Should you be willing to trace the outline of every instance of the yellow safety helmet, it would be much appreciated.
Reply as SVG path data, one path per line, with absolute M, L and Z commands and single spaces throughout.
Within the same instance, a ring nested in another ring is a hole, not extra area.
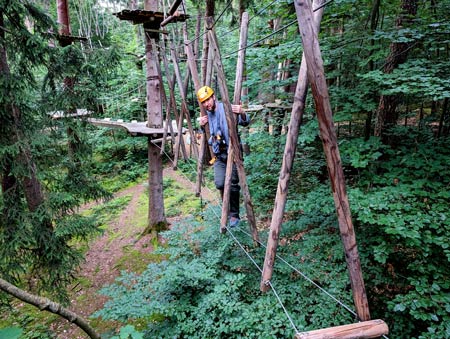
M 214 93 L 213 89 L 207 86 L 204 86 L 200 88 L 197 93 L 198 100 L 202 103 L 211 97 Z

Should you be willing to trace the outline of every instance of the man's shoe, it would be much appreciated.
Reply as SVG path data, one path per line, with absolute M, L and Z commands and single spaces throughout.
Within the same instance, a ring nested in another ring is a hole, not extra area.
M 231 228 L 235 227 L 239 225 L 240 219 L 237 217 L 231 217 L 230 220 L 229 225 Z

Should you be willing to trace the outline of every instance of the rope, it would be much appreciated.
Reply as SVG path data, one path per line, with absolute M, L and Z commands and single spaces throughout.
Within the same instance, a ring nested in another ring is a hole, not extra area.
M 316 283 L 305 274 L 296 268 L 288 262 L 283 258 L 277 254 L 276 255 L 277 259 L 281 260 L 284 263 L 289 267 L 300 275 L 306 280 L 316 287 L 332 299 L 341 306 L 345 308 L 348 311 L 354 316 L 357 317 L 357 315 L 355 311 L 354 311 L 348 306 L 341 301 L 339 300 L 319 285 Z M 240 228 L 237 228 L 238 230 L 251 238 L 252 236 L 247 232 Z M 268 247 L 262 243 L 258 241 L 257 241 L 259 245 L 263 246 L 264 248 Z
M 284 305 L 279 295 L 276 291 L 272 283 L 269 280 L 268 284 L 271 288 L 278 301 L 289 321 L 295 332 L 295 334 L 299 332 L 296 327 L 292 319 Z M 253 258 L 234 235 L 230 228 L 226 227 L 227 231 L 227 233 L 231 235 L 234 240 L 244 252 L 250 260 L 257 268 L 262 274 L 262 270 L 258 265 Z
M 222 57 L 224 58 L 228 58 L 242 50 L 252 47 L 257 44 L 264 40 L 265 40 L 275 35 L 291 26 L 297 22 L 297 19 L 292 21 L 286 25 L 275 31 L 260 39 L 241 48 L 237 50 L 232 52 L 225 56 Z M 313 10 L 313 12 L 314 12 L 324 7 L 333 1 L 334 0 L 330 0 Z
M 194 42 L 198 39 L 202 37 L 207 34 L 208 30 L 209 30 L 215 27 L 215 26 L 219 20 L 223 15 L 228 7 L 232 4 L 232 0 L 230 0 L 224 9 L 218 17 L 214 22 L 212 25 L 212 27 L 207 29 L 201 34 L 195 37 L 191 40 L 184 44 L 188 45 L 192 44 Z

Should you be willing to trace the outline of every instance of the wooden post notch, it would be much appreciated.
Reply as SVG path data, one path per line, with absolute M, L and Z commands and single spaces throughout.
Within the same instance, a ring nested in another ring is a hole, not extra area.
M 377 319 L 357 323 L 310 331 L 297 333 L 294 339 L 331 339 L 329 338 L 338 339 L 356 339 L 377 338 L 388 334 L 388 326 L 383 320 Z

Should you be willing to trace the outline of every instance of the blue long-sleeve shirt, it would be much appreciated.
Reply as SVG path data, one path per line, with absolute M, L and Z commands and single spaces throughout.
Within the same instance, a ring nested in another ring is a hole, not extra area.
M 213 146 L 213 152 L 217 154 L 220 151 L 217 144 L 215 148 L 215 142 L 218 135 L 224 140 L 228 150 L 229 140 L 229 131 L 227 123 L 226 114 L 224 108 L 223 102 L 216 101 L 216 107 L 215 111 L 207 111 L 209 126 L 211 137 L 208 143 Z M 238 116 L 238 125 L 245 126 L 249 124 L 250 120 L 248 115 L 246 115 L 246 120 L 243 120 L 240 114 Z

